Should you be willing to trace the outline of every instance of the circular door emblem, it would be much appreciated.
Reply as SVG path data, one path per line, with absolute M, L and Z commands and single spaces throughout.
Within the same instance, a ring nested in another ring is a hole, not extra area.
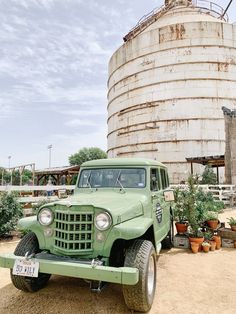
M 162 221 L 163 212 L 160 204 L 158 202 L 156 205 L 156 216 L 158 223 L 161 223 Z

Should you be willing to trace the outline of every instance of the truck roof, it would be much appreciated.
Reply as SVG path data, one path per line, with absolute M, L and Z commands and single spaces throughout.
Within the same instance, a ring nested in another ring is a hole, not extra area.
M 96 167 L 107 166 L 105 167 L 112 166 L 159 166 L 167 168 L 166 167 L 166 166 L 160 162 L 156 161 L 156 160 L 141 158 L 111 158 L 107 159 L 100 159 L 96 160 L 88 161 L 82 164 L 81 167 Z

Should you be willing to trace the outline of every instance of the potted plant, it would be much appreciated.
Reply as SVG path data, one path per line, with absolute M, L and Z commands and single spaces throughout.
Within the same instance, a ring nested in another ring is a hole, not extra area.
M 210 242 L 204 241 L 202 244 L 203 251 L 206 253 L 208 253 L 210 249 L 211 245 L 208 243 Z
M 176 198 L 175 211 L 176 211 L 175 218 L 177 222 L 184 221 L 184 223 L 189 225 L 189 238 L 190 242 L 196 241 L 202 243 L 204 240 L 202 233 L 206 216 L 207 213 L 211 211 L 216 213 L 217 216 L 219 211 L 224 207 L 223 202 L 215 201 L 211 192 L 206 192 L 201 188 L 198 187 L 198 176 L 190 175 L 187 181 L 187 186 L 183 189 L 175 189 L 175 200 Z M 198 249 L 201 250 L 201 244 Z
M 211 246 L 210 250 L 211 248 L 211 251 L 215 251 L 216 247 L 216 242 L 214 240 L 210 240 L 209 243 Z
M 230 226 L 232 231 L 236 231 L 236 219 L 232 217 L 228 218 L 228 223 Z
M 197 242 L 199 245 L 199 251 L 201 251 L 201 244 L 204 240 L 203 234 L 201 230 L 201 223 L 203 220 L 203 216 L 197 209 L 197 197 L 196 199 L 197 191 L 197 187 L 198 177 L 194 177 L 192 174 L 188 179 L 187 191 L 185 197 L 185 203 L 186 213 L 190 228 L 189 241 L 192 242 Z
M 218 223 L 218 213 L 216 212 L 210 211 L 206 213 L 205 218 L 207 224 L 210 228 L 214 230 L 217 229 Z
M 195 242 L 190 242 L 192 252 L 196 254 L 199 250 L 199 244 Z
M 213 239 L 214 232 L 213 234 L 213 232 L 209 230 L 209 231 L 204 232 L 204 241 L 209 243 L 210 245 L 210 249 L 211 251 L 215 251 L 216 247 L 216 243 Z
M 186 215 L 185 196 L 185 192 L 179 188 L 177 188 L 174 190 L 175 200 L 173 211 L 173 216 L 175 221 L 176 229 L 178 234 L 183 234 L 187 232 L 187 230 L 188 224 Z
M 217 242 L 216 243 L 216 249 L 219 250 L 221 246 L 221 237 L 219 235 L 215 235 L 212 237 L 213 241 Z

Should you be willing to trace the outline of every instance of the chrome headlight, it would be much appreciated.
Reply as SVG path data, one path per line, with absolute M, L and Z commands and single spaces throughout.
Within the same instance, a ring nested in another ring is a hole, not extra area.
M 48 225 L 52 224 L 54 218 L 53 213 L 50 208 L 44 208 L 39 212 L 38 216 L 38 220 L 41 225 L 46 226 L 50 226 Z
M 112 222 L 111 216 L 106 212 L 102 213 L 100 213 L 96 215 L 95 220 L 95 225 L 98 230 L 102 231 L 106 230 L 111 226 Z

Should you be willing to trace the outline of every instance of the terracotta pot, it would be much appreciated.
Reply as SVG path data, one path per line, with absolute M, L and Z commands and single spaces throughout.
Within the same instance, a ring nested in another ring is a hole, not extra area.
M 215 251 L 216 247 L 216 242 L 212 240 L 213 241 L 209 241 L 210 245 L 211 245 L 210 249 L 212 250 L 210 251 Z
M 208 219 L 207 224 L 211 229 L 217 229 L 218 224 L 218 220 L 209 220 Z
M 187 225 L 187 223 L 183 223 L 177 222 L 175 223 L 176 229 L 178 234 L 183 234 L 187 232 L 188 223 Z
M 203 251 L 206 253 L 208 253 L 210 249 L 210 246 L 204 246 L 206 245 L 202 246 Z
M 199 251 L 199 244 L 195 242 L 190 242 L 192 252 L 195 254 Z
M 220 249 L 221 245 L 221 237 L 216 235 L 215 236 L 214 235 L 212 239 L 216 242 L 216 248 L 217 250 Z
M 231 226 L 231 230 L 234 231 L 236 231 L 236 225 L 229 225 Z
M 199 238 L 189 237 L 190 244 L 192 242 L 198 243 L 199 247 L 198 251 L 200 252 L 201 250 L 201 244 L 203 243 L 204 239 L 204 237 Z

